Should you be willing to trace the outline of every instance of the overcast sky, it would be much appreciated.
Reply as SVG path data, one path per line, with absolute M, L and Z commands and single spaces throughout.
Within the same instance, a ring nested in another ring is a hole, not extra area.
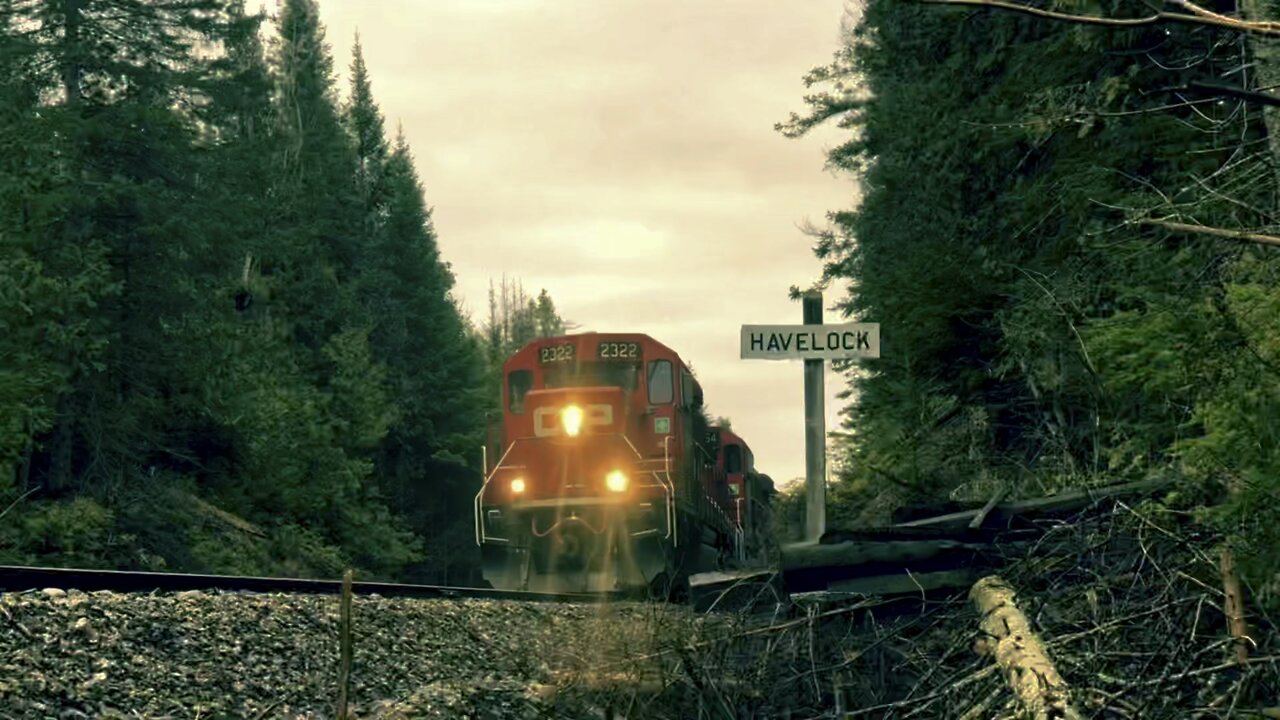
M 805 473 L 802 364 L 737 359 L 741 324 L 799 323 L 801 307 L 787 298 L 788 286 L 812 284 L 821 269 L 798 225 L 854 203 L 855 183 L 824 171 L 824 151 L 841 137 L 834 128 L 802 140 L 788 140 L 772 129 L 792 111 L 803 111 L 803 73 L 829 60 L 839 44 L 844 0 L 319 0 L 345 94 L 353 35 L 358 29 L 378 101 L 392 131 L 401 122 L 434 213 L 442 253 L 457 275 L 457 295 L 479 321 L 485 312 L 488 282 L 505 274 L 521 279 L 531 295 L 546 287 L 565 317 L 590 331 L 644 331 L 672 347 L 695 367 L 712 413 L 727 416 L 754 449 L 758 468 L 782 482 Z M 836 428 L 840 379 L 828 373 L 827 428 Z

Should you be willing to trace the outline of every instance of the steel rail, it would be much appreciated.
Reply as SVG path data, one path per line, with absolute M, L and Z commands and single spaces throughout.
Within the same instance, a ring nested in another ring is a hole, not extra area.
M 266 593 L 341 594 L 342 580 L 192 574 L 0 565 L 0 592 L 17 592 L 50 588 L 141 593 L 221 590 Z M 376 582 L 354 582 L 352 586 L 354 594 L 364 595 L 377 594 L 388 597 L 455 599 L 487 599 L 516 601 L 598 603 L 626 599 L 621 592 L 572 593 L 551 593 L 448 586 L 417 585 Z

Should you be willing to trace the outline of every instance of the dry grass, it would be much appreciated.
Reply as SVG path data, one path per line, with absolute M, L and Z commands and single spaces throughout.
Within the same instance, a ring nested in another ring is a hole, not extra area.
M 975 652 L 979 621 L 962 591 L 949 595 L 867 598 L 788 606 L 777 613 L 704 615 L 685 607 L 632 603 L 595 607 L 473 601 L 413 601 L 357 596 L 353 610 L 352 711 L 358 718 L 790 718 L 983 719 L 1016 717 L 1011 691 L 988 658 Z M 1280 646 L 1272 620 L 1252 608 L 1248 662 L 1240 664 L 1224 615 L 1216 539 L 1180 516 L 1118 504 L 1052 526 L 1032 545 L 1007 548 L 1001 575 L 1018 590 L 1018 600 L 1072 692 L 1072 703 L 1087 717 L 1101 720 L 1280 717 Z M 200 717 L 332 718 L 338 693 L 337 598 L 190 593 L 139 596 L 30 593 L 0 597 L 0 717 Z
M 960 592 L 952 596 L 864 599 L 789 608 L 782 617 L 727 615 L 709 619 L 667 609 L 648 609 L 628 618 L 602 616 L 592 633 L 566 644 L 542 697 L 553 716 L 651 718 L 927 718 L 971 720 L 1018 717 L 1013 695 L 991 661 L 974 650 L 980 641 L 977 615 Z M 1272 620 L 1253 611 L 1250 660 L 1238 665 L 1225 617 L 1213 539 L 1182 518 L 1118 504 L 1050 527 L 1034 545 L 1006 549 L 1008 565 L 1000 573 L 1018 589 L 1020 601 L 1072 691 L 1072 700 L 1085 718 L 1142 720 L 1280 717 L 1280 649 Z

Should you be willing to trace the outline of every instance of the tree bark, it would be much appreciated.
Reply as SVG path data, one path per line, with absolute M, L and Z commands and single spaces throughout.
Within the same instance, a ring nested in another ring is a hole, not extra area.
M 1235 569 L 1234 557 L 1230 546 L 1224 543 L 1220 551 L 1220 571 L 1224 587 L 1225 598 L 1224 609 L 1232 636 L 1235 640 L 1235 649 L 1236 661 L 1242 664 L 1248 663 L 1250 638 L 1243 600 L 1243 595 L 1238 575 Z
M 68 489 L 72 483 L 75 430 L 74 421 L 68 412 L 62 410 L 71 404 L 65 400 L 59 400 L 54 429 L 49 439 L 48 450 L 50 458 L 47 474 L 43 480 L 43 486 L 55 495 Z
M 81 56 L 81 14 L 83 0 L 63 0 L 64 24 L 62 78 L 67 106 L 74 106 L 79 103 L 81 96 L 80 80 L 82 71 Z
M 981 615 L 980 628 L 984 637 L 979 640 L 980 652 L 992 655 L 1021 705 L 1033 720 L 1080 720 L 1081 716 L 1069 703 L 1068 688 L 1045 651 L 1044 645 L 1032 630 L 1028 619 L 1015 605 L 1015 590 L 998 576 L 989 576 L 978 581 L 970 590 L 970 599 Z
M 1255 82 L 1254 89 L 1264 91 L 1280 87 L 1280 48 L 1272 38 L 1251 35 L 1246 37 L 1248 51 L 1254 61 Z M 1268 138 L 1268 144 L 1273 165 L 1273 178 L 1277 180 L 1273 195 L 1273 206 L 1280 198 L 1280 108 L 1268 105 L 1261 109 L 1262 115 Z M 1245 21 L 1266 21 L 1265 0 L 1240 0 L 1238 7 Z

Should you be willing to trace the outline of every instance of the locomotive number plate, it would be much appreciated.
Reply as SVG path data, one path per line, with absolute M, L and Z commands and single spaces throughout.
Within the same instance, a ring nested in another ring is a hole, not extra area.
M 638 343 L 605 342 L 600 344 L 598 348 L 598 359 L 617 360 L 640 359 L 640 348 Z
M 544 364 L 573 361 L 575 354 L 575 346 L 571 344 L 563 344 L 554 346 L 542 347 L 539 351 L 539 359 L 540 363 Z

